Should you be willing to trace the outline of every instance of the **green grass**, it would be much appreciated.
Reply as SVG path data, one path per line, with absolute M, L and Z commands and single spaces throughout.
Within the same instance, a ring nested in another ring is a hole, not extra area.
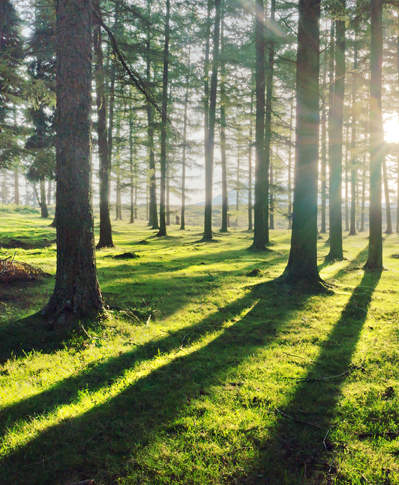
M 288 231 L 272 231 L 272 251 L 262 254 L 249 252 L 252 234 L 238 230 L 218 236 L 216 244 L 203 244 L 198 226 L 183 232 L 171 225 L 168 238 L 159 239 L 141 222 L 132 225 L 116 221 L 113 234 L 118 247 L 97 252 L 98 277 L 108 309 L 97 322 L 86 321 L 71 334 L 45 330 L 35 319 L 27 318 L 45 306 L 54 285 L 54 278 L 0 287 L 0 417 L 1 443 L 0 484 L 54 485 L 95 478 L 97 484 L 337 484 L 399 484 L 399 440 L 394 433 L 399 433 L 398 259 L 389 256 L 398 252 L 396 235 L 386 237 L 384 248 L 386 270 L 379 274 L 362 271 L 367 254 L 367 234 L 344 238 L 346 260 L 326 266 L 322 262 L 329 249 L 323 238 L 319 242 L 321 276 L 334 287 L 331 293 L 314 295 L 273 284 L 286 265 L 290 242 Z M 1 250 L 50 273 L 55 273 L 54 230 L 36 214 L 1 213 L 0 241 L 25 241 L 23 248 Z M 112 257 L 127 250 L 139 254 L 138 259 L 118 260 Z M 262 270 L 257 277 L 247 276 L 255 268 Z

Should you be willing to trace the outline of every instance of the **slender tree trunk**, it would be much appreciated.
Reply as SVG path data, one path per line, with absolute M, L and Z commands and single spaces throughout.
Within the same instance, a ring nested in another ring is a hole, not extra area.
M 356 100 L 357 78 L 357 35 L 355 39 L 354 52 L 353 77 L 352 92 L 352 122 L 351 145 L 351 207 L 350 230 L 349 235 L 356 235 L 356 193 L 357 171 L 356 148 L 356 133 L 357 113 Z
M 328 113 L 328 160 L 330 163 L 330 148 L 332 136 L 331 130 L 333 129 L 334 103 L 335 84 L 334 79 L 335 52 L 335 26 L 334 21 L 331 21 L 330 36 L 330 42 L 329 65 L 328 69 L 329 71 L 329 83 L 328 106 L 329 104 Z M 329 186 L 328 191 L 329 207 L 330 205 L 330 188 Z M 330 220 L 329 222 L 329 231 L 330 229 Z M 331 172 L 330 175 L 331 178 Z
M 321 116 L 321 171 L 320 169 L 321 177 L 321 225 L 320 232 L 324 234 L 326 231 L 326 201 L 327 193 L 326 195 L 327 183 L 327 142 L 326 117 L 327 119 L 326 100 L 323 94 L 323 102 Z M 327 68 L 327 61 L 328 53 L 326 49 L 324 58 L 323 79 L 323 86 L 327 85 L 326 84 Z
M 329 134 L 330 142 L 329 153 L 330 175 L 329 205 L 330 219 L 330 251 L 326 259 L 330 261 L 339 260 L 343 260 L 342 227 L 342 164 L 343 114 L 345 82 L 345 21 L 341 20 L 336 20 L 336 43 L 335 58 L 336 62 L 335 75 L 334 97 L 332 115 L 329 121 Z M 339 0 L 344 10 L 345 8 L 345 0 Z
M 135 216 L 134 209 L 134 164 L 135 166 L 134 160 L 133 137 L 133 119 L 132 110 L 130 110 L 129 117 L 129 156 L 130 162 L 129 166 L 130 178 L 130 224 L 134 223 Z
M 255 193 L 254 216 L 254 238 L 251 248 L 257 251 L 261 251 L 265 250 L 265 233 L 264 214 L 265 198 L 267 190 L 266 186 L 265 151 L 265 32 L 265 16 L 263 0 L 256 0 L 255 37 L 256 61 L 255 73 L 256 79 L 256 85 L 255 89 L 256 97 L 255 145 Z
M 167 166 L 167 174 L 166 197 L 166 225 L 169 226 L 170 224 L 170 165 L 168 161 Z
M 345 147 L 345 160 L 344 162 L 345 178 L 345 231 L 349 231 L 349 170 L 348 165 L 349 145 L 349 124 L 346 130 Z
M 166 198 L 166 186 L 167 156 L 166 152 L 167 138 L 167 120 L 168 98 L 168 78 L 169 56 L 169 33 L 170 11 L 170 0 L 166 0 L 165 36 L 164 51 L 163 81 L 162 104 L 162 115 L 161 138 L 161 156 L 160 154 L 161 168 L 160 205 L 160 228 L 157 236 L 161 237 L 166 235 L 166 216 L 165 212 Z
M 284 280 L 292 285 L 301 282 L 316 286 L 320 281 L 317 263 L 317 210 L 318 176 L 319 115 L 319 32 L 320 2 L 316 0 L 299 0 L 298 44 L 297 59 L 297 104 L 296 131 L 296 154 L 292 236 L 289 260 L 283 276 Z
M 14 168 L 14 203 L 18 206 L 20 203 L 19 184 L 19 168 L 17 163 Z
M 252 212 L 252 146 L 253 140 L 252 142 L 253 134 L 252 120 L 253 108 L 253 95 L 251 90 L 250 118 L 249 137 L 248 160 L 248 231 L 253 231 Z
M 366 191 L 366 160 L 364 157 L 363 163 L 362 184 L 362 195 L 361 216 L 361 220 L 359 232 L 364 232 L 365 228 L 365 211 Z
M 180 229 L 185 231 L 185 217 L 186 195 L 186 154 L 187 132 L 187 126 L 188 118 L 187 120 L 188 106 L 189 93 L 190 73 L 190 46 L 189 46 L 187 67 L 186 88 L 184 104 L 184 110 L 183 133 L 183 143 L 182 166 L 182 195 L 181 218 L 181 224 Z
M 103 62 L 102 39 L 101 29 L 99 19 L 100 13 L 99 0 L 93 0 L 94 13 L 94 46 L 95 68 L 96 94 L 97 118 L 98 116 L 97 127 L 99 157 L 99 179 L 100 185 L 99 189 L 100 207 L 100 235 L 97 249 L 114 246 L 112 236 L 112 229 L 110 217 L 109 196 L 109 186 L 110 162 L 108 149 L 107 126 L 107 98 L 105 94 L 105 80 Z
M 148 135 L 149 172 L 149 225 L 154 229 L 159 229 L 158 221 L 157 206 L 156 181 L 156 171 L 154 147 L 154 130 L 153 121 L 154 117 L 153 108 L 148 100 L 147 105 Z M 151 24 L 148 23 L 147 28 L 146 51 L 146 68 L 147 84 L 151 84 L 151 61 L 150 57 L 151 51 Z M 148 18 L 150 18 L 152 0 L 148 0 Z
M 48 181 L 47 192 L 47 204 L 50 205 L 51 205 L 52 197 L 52 181 L 50 180 Z
M 45 180 L 43 179 L 44 180 L 40 180 L 40 199 L 41 217 L 44 218 L 48 218 L 49 216 L 46 200 Z
M 274 230 L 274 196 L 273 192 L 274 178 L 273 164 L 272 161 L 269 165 L 270 175 L 270 188 L 269 192 L 270 198 L 270 209 L 269 220 L 270 218 L 269 228 L 270 230 Z
M 382 193 L 381 180 L 381 169 L 384 155 L 383 150 L 384 141 L 383 138 L 383 127 L 381 101 L 382 69 L 382 0 L 374 0 L 371 4 L 371 41 L 370 66 L 371 70 L 370 89 L 370 224 L 369 247 L 368 259 L 365 266 L 365 269 L 382 271 L 383 267 L 382 246 L 382 208 L 381 197 Z
M 293 143 L 292 140 L 294 113 L 294 91 L 291 102 L 290 121 L 289 147 L 288 150 L 289 150 L 288 155 L 288 230 L 292 230 L 292 147 Z
M 115 193 L 116 197 L 115 210 L 115 220 L 122 220 L 121 209 L 121 181 L 120 158 L 120 146 L 119 141 L 116 148 L 116 163 L 115 170 L 116 178 Z M 118 116 L 116 126 L 116 136 L 118 141 L 120 138 L 121 119 Z
M 268 244 L 270 240 L 269 235 L 269 173 L 271 148 L 271 124 L 272 106 L 273 84 L 274 56 L 275 48 L 275 44 L 272 40 L 267 43 L 267 53 L 266 84 L 266 91 L 265 136 L 265 185 L 264 221 L 265 243 Z M 275 0 L 271 0 L 271 19 L 272 24 L 275 20 Z M 274 218 L 272 215 L 270 221 L 274 223 Z M 269 30 L 268 35 L 273 35 L 273 33 Z M 270 197 L 270 202 L 272 201 L 272 197 Z
M 90 199 L 90 151 L 91 129 L 91 52 L 92 46 L 91 25 L 92 1 L 67 0 L 58 3 L 57 20 L 57 121 L 56 156 L 57 196 L 56 208 L 57 214 L 57 267 L 55 288 L 49 302 L 42 312 L 46 319 L 55 324 L 63 324 L 71 317 L 75 322 L 91 313 L 97 313 L 102 307 L 102 298 L 96 275 L 93 217 Z
M 398 151 L 398 155 L 397 178 L 397 192 L 396 213 L 396 220 L 397 218 L 396 225 L 396 232 L 399 233 L 399 153 Z M 399 83 L 399 34 L 397 37 L 397 63 L 398 81 L 398 85 Z M 398 111 L 398 118 L 399 116 L 399 109 Z M 398 16 L 398 20 L 399 22 L 399 18 Z
M 227 99 L 225 91 L 225 82 L 226 72 L 224 54 L 225 56 L 224 47 L 224 22 L 222 16 L 221 23 L 221 68 L 220 91 L 220 135 L 221 157 L 222 179 L 222 217 L 221 232 L 228 232 L 227 224 L 228 208 L 227 174 L 226 149 L 226 111 Z
M 382 163 L 383 180 L 384 186 L 384 191 L 386 210 L 386 217 L 387 225 L 385 233 L 388 234 L 393 234 L 392 225 L 391 210 L 389 194 L 388 176 L 385 156 L 383 156 Z
M 209 121 L 207 145 L 205 152 L 206 157 L 205 164 L 205 205 L 204 232 L 203 241 L 208 242 L 213 240 L 212 229 L 212 196 L 213 174 L 214 143 L 215 131 L 216 109 L 217 85 L 217 81 L 219 58 L 220 24 L 221 10 L 220 8 L 221 0 L 215 0 L 215 13 L 213 47 L 212 71 L 211 80 L 209 106 Z

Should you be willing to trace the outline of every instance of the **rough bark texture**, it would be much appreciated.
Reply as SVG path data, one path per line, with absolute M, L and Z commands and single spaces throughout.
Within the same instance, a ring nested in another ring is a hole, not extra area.
M 206 242 L 212 241 L 213 237 L 212 232 L 212 197 L 213 175 L 214 143 L 215 131 L 216 111 L 217 81 L 219 58 L 220 24 L 221 13 L 220 8 L 221 0 L 215 0 L 215 13 L 214 28 L 213 45 L 212 70 L 209 103 L 209 121 L 207 143 L 207 147 L 205 151 L 205 205 L 204 232 L 203 241 Z
M 381 101 L 382 67 L 382 0 L 374 0 L 371 4 L 371 42 L 370 65 L 371 70 L 370 89 L 370 224 L 369 247 L 368 259 L 364 269 L 377 270 L 382 270 L 383 266 L 382 249 L 382 205 L 381 198 L 382 194 L 381 179 L 381 171 L 384 154 L 383 127 Z
M 253 96 L 251 91 L 250 117 L 249 138 L 248 161 L 248 231 L 253 231 L 252 212 L 252 145 L 253 129 L 252 125 L 253 103 Z
M 166 157 L 167 129 L 168 90 L 168 78 L 169 56 L 169 33 L 170 11 L 170 0 L 166 0 L 166 7 L 165 30 L 164 54 L 163 77 L 162 106 L 161 146 L 161 152 L 160 156 L 161 168 L 160 203 L 160 227 L 157 236 L 161 237 L 166 235 L 166 215 L 165 211 L 166 201 L 166 181 L 167 161 Z
M 100 218 L 100 235 L 97 249 L 105 247 L 113 247 L 112 230 L 110 217 L 109 198 L 109 187 L 110 161 L 108 155 L 107 112 L 107 98 L 105 95 L 105 80 L 103 62 L 102 39 L 101 29 L 99 19 L 100 13 L 99 0 L 93 0 L 93 7 L 95 12 L 93 33 L 94 39 L 95 73 L 96 88 L 97 124 L 98 147 L 99 153 L 99 178 Z
M 317 207 L 319 120 L 319 30 L 320 4 L 318 0 L 299 0 L 299 7 L 297 70 L 297 104 L 296 137 L 296 155 L 292 234 L 289 260 L 282 279 L 291 284 L 304 283 L 312 286 L 320 282 L 317 263 Z
M 62 325 L 69 317 L 81 318 L 91 313 L 97 313 L 102 307 L 102 299 L 96 275 L 93 220 L 92 208 L 90 202 L 91 79 L 91 51 L 92 45 L 91 28 L 92 0 L 66 0 L 58 3 L 57 18 L 57 123 L 56 156 L 57 198 L 56 204 L 57 218 L 57 267 L 55 288 L 49 302 L 42 312 L 46 319 Z
M 345 85 L 345 22 L 337 19 L 336 23 L 335 76 L 334 97 L 332 115 L 329 121 L 329 136 L 330 138 L 329 149 L 330 180 L 329 195 L 330 235 L 330 251 L 326 259 L 329 260 L 343 260 L 342 229 L 342 154 L 344 93 Z M 341 0 L 341 4 L 345 9 L 345 0 Z
M 264 210 L 266 189 L 265 184 L 266 179 L 265 174 L 265 77 L 264 12 L 264 5 L 263 0 L 256 0 L 255 38 L 256 60 L 255 72 L 256 82 L 255 92 L 256 98 L 255 142 L 255 192 L 254 215 L 254 239 L 251 248 L 257 251 L 265 251 Z

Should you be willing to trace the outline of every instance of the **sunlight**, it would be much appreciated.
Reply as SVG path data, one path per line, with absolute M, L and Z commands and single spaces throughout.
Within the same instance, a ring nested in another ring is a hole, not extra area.
M 397 115 L 393 115 L 384 120 L 384 139 L 386 143 L 398 143 L 399 141 L 399 122 L 398 117 Z

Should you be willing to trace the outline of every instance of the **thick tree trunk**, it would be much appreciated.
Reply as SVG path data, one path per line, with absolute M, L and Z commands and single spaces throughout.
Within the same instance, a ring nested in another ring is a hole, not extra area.
M 296 131 L 296 155 L 292 234 L 289 261 L 282 278 L 288 283 L 293 284 L 304 282 L 308 285 L 317 285 L 320 281 L 317 263 L 317 215 L 318 171 L 319 119 L 319 30 L 320 4 L 318 0 L 299 0 L 298 46 L 297 57 L 297 104 Z
M 221 10 L 220 8 L 221 0 L 215 0 L 215 11 L 214 30 L 213 45 L 212 70 L 209 103 L 209 121 L 207 142 L 207 146 L 205 152 L 205 200 L 204 229 L 203 242 L 209 242 L 213 240 L 212 227 L 212 197 L 213 175 L 214 143 L 215 132 L 216 110 L 217 84 L 219 57 L 220 26 Z
M 326 259 L 330 261 L 339 260 L 343 260 L 342 227 L 342 164 L 343 114 L 345 82 L 345 21 L 341 20 L 336 20 L 336 41 L 335 58 L 336 62 L 335 73 L 334 99 L 333 104 L 332 115 L 329 121 L 329 154 L 330 176 L 329 199 L 330 227 L 330 251 Z M 345 0 L 341 0 L 342 7 L 345 9 Z
M 168 78 L 169 56 L 169 33 L 170 11 L 170 0 L 166 0 L 165 36 L 164 49 L 163 81 L 162 104 L 162 115 L 161 138 L 161 152 L 160 156 L 161 168 L 160 203 L 160 227 L 157 236 L 161 237 L 166 235 L 166 215 L 165 211 L 166 201 L 166 188 L 167 156 L 166 152 L 167 136 L 167 120 L 168 98 Z
M 254 216 L 254 239 L 251 248 L 257 251 L 264 251 L 266 242 L 265 237 L 264 210 L 266 190 L 265 149 L 265 34 L 264 36 L 265 27 L 264 23 L 265 19 L 264 5 L 263 0 L 256 0 L 255 37 L 256 61 L 255 71 L 256 83 L 255 91 L 256 95 L 256 110 L 255 133 L 255 193 Z
M 108 150 L 107 127 L 107 98 L 105 94 L 105 80 L 103 62 L 102 37 L 100 23 L 100 11 L 99 0 L 93 0 L 94 13 L 94 45 L 95 67 L 96 95 L 97 117 L 98 117 L 97 126 L 98 145 L 99 155 L 99 174 L 100 222 L 100 234 L 97 249 L 114 246 L 112 236 L 112 229 L 110 217 L 109 198 L 109 186 L 110 162 Z
M 56 140 L 57 214 L 57 267 L 55 288 L 49 302 L 42 313 L 51 322 L 61 324 L 65 323 L 69 317 L 76 321 L 91 313 L 97 313 L 102 307 L 102 298 L 96 275 L 93 217 L 90 201 L 90 152 L 91 130 L 91 53 L 92 45 L 91 26 L 92 4 L 90 0 L 67 0 L 58 3 L 57 20 L 57 136 Z
M 370 64 L 371 73 L 370 86 L 370 218 L 369 251 L 365 269 L 382 271 L 383 267 L 382 246 L 382 207 L 381 198 L 382 194 L 381 179 L 381 169 L 384 155 L 383 148 L 384 144 L 383 135 L 383 127 L 381 101 L 382 69 L 382 0 L 374 0 L 371 4 L 371 41 Z
M 352 89 L 352 122 L 351 145 L 351 206 L 350 229 L 349 235 L 356 235 L 356 193 L 357 171 L 356 148 L 356 134 L 357 112 L 356 105 L 357 73 L 357 36 L 355 40 L 354 51 L 353 80 Z

